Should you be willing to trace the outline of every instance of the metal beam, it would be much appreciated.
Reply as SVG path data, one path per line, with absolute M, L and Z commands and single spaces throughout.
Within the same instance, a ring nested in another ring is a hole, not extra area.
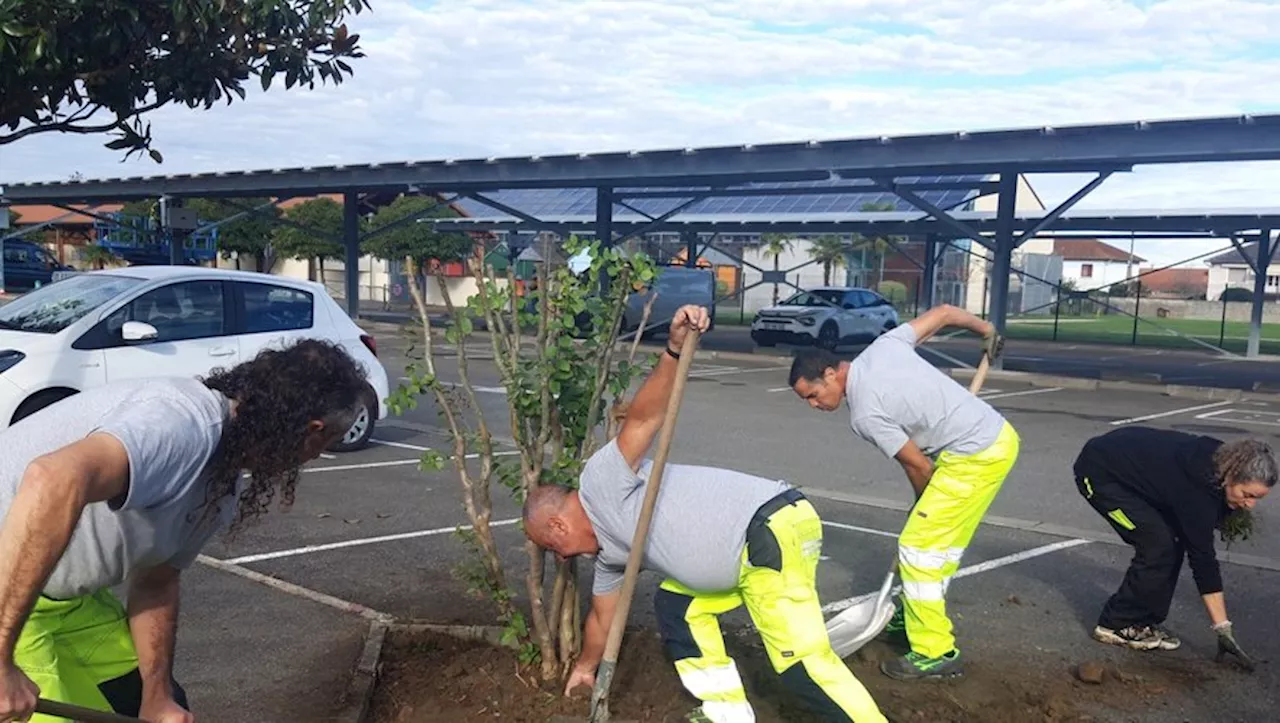
M 876 193 L 880 191 L 879 187 L 870 183 L 789 187 L 781 188 L 740 188 L 732 189 L 707 187 L 646 191 L 619 191 L 616 196 L 630 200 L 641 199 L 686 198 L 697 192 L 708 198 L 771 197 Z M 967 182 L 904 182 L 901 186 L 917 191 L 962 190 L 974 189 L 980 192 L 995 192 L 997 184 L 989 181 Z
M 930 215 L 939 222 L 965 237 L 973 240 L 984 246 L 991 247 L 991 242 L 983 237 L 980 232 L 969 224 L 959 221 L 937 206 L 909 190 L 898 186 L 890 179 L 880 179 L 875 182 L 885 190 L 895 194 L 914 206 Z
M 922 302 L 925 310 L 933 308 L 935 301 L 936 273 L 937 265 L 940 255 L 936 250 L 938 244 L 936 235 L 926 235 L 925 244 L 925 262 L 922 275 Z
M 1022 173 L 1098 171 L 1147 164 L 1280 160 L 1280 115 L 1245 116 L 1121 123 L 1059 128 L 1034 128 L 757 145 L 507 158 L 491 158 L 176 175 L 136 178 L 4 185 L 6 199 L 11 204 L 36 203 L 121 201 L 163 195 L 199 197 L 325 193 L 355 191 L 402 191 L 412 185 L 425 189 L 454 191 L 514 188 L 621 187 L 723 185 L 772 180 L 823 180 L 834 168 L 861 177 L 985 174 L 1015 169 Z
M 1000 192 L 998 200 L 998 220 L 990 282 L 990 307 L 988 318 L 995 328 L 997 333 L 1003 335 L 1005 330 L 1008 302 L 1008 293 L 1013 252 L 1015 248 L 1014 229 L 1014 215 L 1018 174 L 1011 172 L 1006 172 L 1000 176 Z M 993 368 L 1002 368 L 1002 359 L 998 358 L 992 361 Z
M 704 199 L 700 197 L 695 197 L 681 204 L 680 204 L 657 217 L 653 218 L 648 222 L 630 230 L 621 236 L 614 240 L 615 243 L 620 243 L 634 237 L 639 236 L 657 229 L 665 222 L 677 215 L 689 207 Z
M 1243 242 L 1237 236 L 1233 236 L 1229 239 L 1243 261 L 1257 276 L 1260 272 L 1259 265 L 1256 259 L 1251 259 Z
M 603 248 L 611 248 L 614 243 L 612 227 L 613 213 L 613 189 L 602 187 L 596 189 L 595 220 L 595 237 L 600 243 Z M 608 294 L 610 282 L 606 268 L 602 267 L 600 271 L 600 285 L 602 296 Z
M 1251 311 L 1250 327 L 1246 351 L 1246 358 L 1256 358 L 1260 352 L 1260 347 L 1266 288 L 1268 277 L 1268 273 L 1275 249 L 1271 237 L 1271 229 L 1264 227 L 1259 235 L 1256 248 L 1256 261 Z
M 460 195 L 471 199 L 521 220 L 533 227 L 540 230 L 552 230 L 543 226 L 544 222 L 538 218 L 505 204 L 478 193 L 465 193 Z
M 359 261 L 361 256 L 360 247 L 359 218 L 359 194 L 354 191 L 344 192 L 343 214 L 343 230 L 345 291 L 347 298 L 347 310 L 350 318 L 357 319 L 359 311 Z
M 1022 232 L 1015 241 L 1015 247 L 1021 246 L 1025 242 L 1049 226 L 1066 212 L 1099 186 L 1112 175 L 1111 170 L 1101 173 L 1073 195 L 1064 201 L 1037 222 L 1030 228 Z

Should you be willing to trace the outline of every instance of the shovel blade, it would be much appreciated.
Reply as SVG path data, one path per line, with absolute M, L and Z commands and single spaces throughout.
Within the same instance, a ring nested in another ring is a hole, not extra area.
M 895 612 L 895 604 L 887 600 L 877 607 L 878 600 L 871 599 L 852 606 L 829 620 L 826 625 L 827 632 L 832 648 L 841 659 L 845 658 L 852 654 L 876 637 L 888 624 Z

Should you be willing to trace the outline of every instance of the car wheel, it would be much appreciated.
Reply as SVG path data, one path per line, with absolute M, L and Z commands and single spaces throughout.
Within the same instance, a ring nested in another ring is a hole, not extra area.
M 353 423 L 341 439 L 331 447 L 331 451 L 343 453 L 357 451 L 368 446 L 376 425 L 377 406 L 373 402 L 371 393 L 365 399 Z
M 838 345 L 839 339 L 839 333 L 838 328 L 833 322 L 827 322 L 820 329 L 817 341 L 818 346 L 829 351 L 834 351 Z
M 76 394 L 76 390 L 64 389 L 51 389 L 42 391 L 26 399 L 15 412 L 10 422 L 11 425 L 57 402 Z

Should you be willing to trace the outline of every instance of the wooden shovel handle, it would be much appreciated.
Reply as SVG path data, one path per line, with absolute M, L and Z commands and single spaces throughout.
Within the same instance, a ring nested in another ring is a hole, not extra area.
M 697 330 L 689 330 L 681 350 L 672 392 L 669 399 L 654 459 L 627 564 L 620 596 L 612 621 L 602 660 L 607 663 L 616 662 L 629 612 L 653 513 L 669 451 L 676 427 L 676 422 L 691 365 L 700 335 Z
M 970 394 L 977 395 L 985 381 L 988 373 L 990 361 L 985 351 L 982 356 L 969 388 Z
M 82 723 L 146 723 L 141 719 L 117 714 L 39 698 L 36 708 L 36 713 L 58 717 Z

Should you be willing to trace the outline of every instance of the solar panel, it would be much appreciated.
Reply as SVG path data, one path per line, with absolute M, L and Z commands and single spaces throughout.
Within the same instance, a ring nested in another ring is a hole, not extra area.
M 873 204 L 892 204 L 891 211 L 908 212 L 917 210 L 913 205 L 893 194 L 868 185 L 867 192 L 787 195 L 720 196 L 698 200 L 679 213 L 732 220 L 763 219 L 773 215 L 794 214 L 856 213 Z M 595 216 L 595 190 L 587 188 L 565 189 L 515 189 L 485 193 L 487 197 L 540 219 L 551 221 L 570 217 L 579 218 Z M 656 217 L 675 209 L 693 198 L 699 189 L 675 189 L 667 187 L 630 187 L 616 190 L 618 197 L 645 214 Z M 977 195 L 973 189 L 917 190 L 920 197 L 944 209 L 952 208 Z M 734 188 L 757 190 L 786 190 L 854 185 L 844 180 L 760 182 Z M 461 199 L 455 203 L 470 217 L 483 220 L 511 219 L 510 215 L 471 199 Z M 980 182 L 990 180 L 988 175 L 954 175 L 950 176 L 900 177 L 899 183 L 917 183 Z M 626 193 L 685 192 L 691 194 L 682 198 L 640 198 L 625 200 Z M 645 217 L 630 209 L 615 205 L 613 217 L 623 220 L 641 220 Z

